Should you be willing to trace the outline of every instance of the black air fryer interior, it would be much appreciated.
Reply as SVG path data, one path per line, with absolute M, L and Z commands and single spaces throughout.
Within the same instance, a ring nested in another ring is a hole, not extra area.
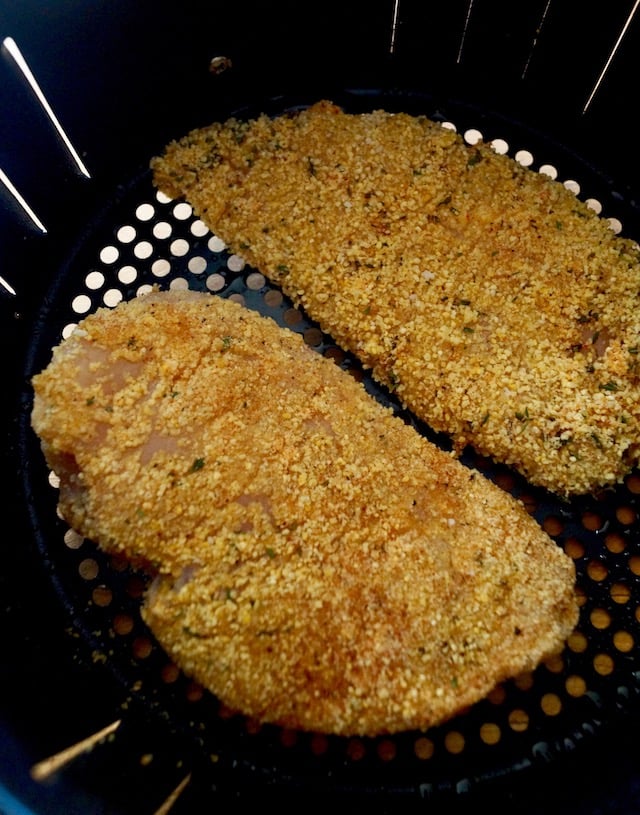
M 3 528 L 0 579 L 0 813 L 103 813 L 210 812 L 223 805 L 354 806 L 360 812 L 469 812 L 483 804 L 496 812 L 622 814 L 640 811 L 638 622 L 640 618 L 640 474 L 604 494 L 564 503 L 467 450 L 464 461 L 523 499 L 536 518 L 575 561 L 583 599 L 580 626 L 561 657 L 502 687 L 466 714 L 432 731 L 379 739 L 343 740 L 266 728 L 232 715 L 172 666 L 136 616 L 144 578 L 74 536 L 55 514 L 55 490 L 28 425 L 30 375 L 47 363 L 50 348 L 85 310 L 135 295 L 141 286 L 184 284 L 240 299 L 304 335 L 312 346 L 358 373 L 358 366 L 250 268 L 235 264 L 189 211 L 156 197 L 147 170 L 150 157 L 189 129 L 232 114 L 278 113 L 328 97 L 356 112 L 379 107 L 424 114 L 508 143 L 510 154 L 529 150 L 533 169 L 549 164 L 563 181 L 575 181 L 629 237 L 639 237 L 634 96 L 640 30 L 632 1 L 593 11 L 561 0 L 515 3 L 462 0 L 439 4 L 412 2 L 274 3 L 23 2 L 0 7 L 0 37 L 13 37 L 91 178 L 83 176 L 39 106 L 6 47 L 0 49 L 0 166 L 47 230 L 44 234 L 4 188 L 0 186 L 0 276 L 15 293 L 0 287 L 3 352 Z M 99 732 L 104 738 L 37 781 L 32 777 L 37 763 Z M 391 398 L 368 383 L 373 394 L 401 411 Z M 155 226 L 169 223 L 170 241 Z

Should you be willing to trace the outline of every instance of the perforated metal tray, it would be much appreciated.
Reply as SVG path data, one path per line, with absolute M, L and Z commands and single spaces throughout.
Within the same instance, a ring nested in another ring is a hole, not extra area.
M 156 285 L 163 289 L 188 287 L 235 299 L 277 320 L 285 329 L 301 332 L 309 345 L 364 381 L 372 396 L 390 405 L 419 431 L 445 447 L 448 442 L 406 412 L 345 353 L 258 271 L 233 254 L 196 218 L 187 202 L 169 200 L 154 190 L 147 172 L 134 180 L 88 232 L 57 277 L 37 320 L 28 358 L 20 428 L 24 467 L 22 480 L 36 542 L 78 642 L 79 653 L 112 677 L 121 693 L 121 721 L 109 739 L 117 742 L 127 727 L 129 711 L 143 712 L 160 732 L 157 752 L 140 757 L 141 765 L 168 763 L 175 778 L 212 788 L 224 778 L 239 792 L 262 788 L 319 789 L 373 803 L 380 800 L 441 801 L 552 761 L 594 738 L 605 723 L 637 708 L 639 695 L 640 541 L 639 529 L 640 473 L 633 472 L 619 488 L 567 501 L 527 484 L 521 477 L 467 449 L 462 460 L 522 500 L 529 511 L 575 562 L 581 603 L 580 623 L 561 654 L 533 672 L 502 684 L 484 700 L 446 724 L 431 730 L 370 739 L 328 737 L 259 725 L 225 709 L 170 662 L 140 619 L 139 606 L 146 579 L 123 562 L 107 557 L 67 527 L 56 514 L 56 477 L 47 471 L 28 420 L 30 404 L 29 377 L 47 363 L 51 349 L 86 314 L 102 305 L 112 306 Z M 538 172 L 551 173 L 610 220 L 613 229 L 633 238 L 633 211 L 594 170 L 566 150 L 511 121 L 451 103 L 447 107 L 419 94 L 351 91 L 335 101 L 354 111 L 383 107 L 423 113 L 451 124 L 469 140 L 481 137 Z M 278 98 L 262 107 L 273 115 L 303 104 L 303 100 Z M 84 761 L 101 763 L 104 748 L 97 747 Z

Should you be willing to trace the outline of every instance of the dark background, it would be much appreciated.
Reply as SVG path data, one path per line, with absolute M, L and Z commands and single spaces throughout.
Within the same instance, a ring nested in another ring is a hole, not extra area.
M 139 755 L 153 753 L 160 737 L 155 724 L 133 709 L 116 746 L 103 746 L 98 770 L 88 756 L 44 786 L 32 783 L 27 770 L 35 761 L 106 725 L 120 714 L 121 694 L 111 675 L 93 666 L 73 636 L 73 625 L 34 546 L 19 480 L 21 447 L 16 440 L 17 396 L 24 382 L 24 353 L 34 317 L 59 269 L 105 207 L 170 139 L 246 104 L 258 107 L 265 97 L 330 98 L 345 88 L 416 89 L 430 94 L 436 106 L 452 99 L 521 123 L 589 163 L 629 207 L 631 232 L 637 229 L 636 197 L 640 192 L 640 164 L 637 158 L 636 91 L 639 74 L 640 15 L 632 20 L 598 92 L 584 109 L 633 7 L 632 1 L 590 5 L 572 0 L 505 2 L 489 0 L 399 3 L 398 26 L 392 38 L 393 2 L 217 2 L 130 0 L 23 0 L 0 3 L 0 38 L 15 38 L 48 100 L 91 174 L 91 180 L 80 175 L 4 49 L 0 49 L 0 165 L 48 229 L 43 236 L 0 187 L 0 274 L 16 291 L 15 297 L 0 289 L 0 352 L 2 360 L 2 530 L 0 534 L 0 812 L 79 813 L 152 813 L 182 776 L 179 768 L 156 757 L 155 788 L 140 780 Z M 472 794 L 454 796 L 446 805 L 447 812 L 468 812 L 482 803 L 499 812 L 629 815 L 640 811 L 639 717 L 625 713 L 592 742 L 533 772 L 498 779 Z M 215 795 L 210 784 L 192 784 L 173 811 L 202 813 L 247 793 L 230 777 L 218 779 Z M 261 791 L 257 806 L 269 799 L 282 807 L 322 802 L 322 790 L 289 791 L 278 788 Z M 362 810 L 409 811 L 409 802 L 367 801 Z M 234 68 L 217 77 L 208 70 L 211 58 L 222 55 L 230 59 Z M 436 803 L 411 803 L 412 811 L 435 812 Z

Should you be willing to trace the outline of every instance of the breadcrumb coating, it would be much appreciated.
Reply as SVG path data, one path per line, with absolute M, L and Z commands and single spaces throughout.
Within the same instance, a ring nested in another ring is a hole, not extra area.
M 243 121 L 233 119 L 191 132 L 151 162 L 156 186 L 172 197 L 185 197 L 208 226 L 234 250 L 274 281 L 336 341 L 355 355 L 422 420 L 451 437 L 457 452 L 470 443 L 478 451 L 518 470 L 531 482 L 568 497 L 620 482 L 639 459 L 640 266 L 636 244 L 615 234 L 608 223 L 559 182 L 528 169 L 484 143 L 468 146 L 457 133 L 425 118 L 384 112 L 348 114 L 326 101 L 294 115 Z
M 141 612 L 158 640 L 179 666 L 231 708 L 265 722 L 324 733 L 373 735 L 436 725 L 483 697 L 500 681 L 536 666 L 542 658 L 560 650 L 578 620 L 574 563 L 540 528 L 517 500 L 431 443 L 376 400 L 350 375 L 306 346 L 301 336 L 236 303 L 209 294 L 153 293 L 88 316 L 53 352 L 51 363 L 35 377 L 32 421 L 48 463 L 60 478 L 60 512 L 74 528 L 109 552 L 121 553 L 155 575 Z

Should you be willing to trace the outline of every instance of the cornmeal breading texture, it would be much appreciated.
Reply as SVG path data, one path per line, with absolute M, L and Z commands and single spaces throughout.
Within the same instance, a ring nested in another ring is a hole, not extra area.
M 156 186 L 172 197 L 184 196 L 218 236 L 276 283 L 341 345 L 353 353 L 418 416 L 453 439 L 457 451 L 470 443 L 480 452 L 519 470 L 529 481 L 564 495 L 584 493 L 619 482 L 638 461 L 640 432 L 639 342 L 640 330 L 640 266 L 636 244 L 615 235 L 608 223 L 557 181 L 528 169 L 484 143 L 469 147 L 457 133 L 425 118 L 379 111 L 355 116 L 324 101 L 296 115 L 212 124 L 171 144 L 152 164 Z
M 156 575 L 143 603 L 143 618 L 175 662 L 232 708 L 266 722 L 327 733 L 371 735 L 434 725 L 486 695 L 497 682 L 533 667 L 546 655 L 559 651 L 578 620 L 573 562 L 540 528 L 518 501 L 429 442 L 370 396 L 354 378 L 304 344 L 302 337 L 237 304 L 208 294 L 155 293 L 88 317 L 54 351 L 52 362 L 33 381 L 35 393 L 32 421 L 50 466 L 60 477 L 60 511 L 73 527 L 109 552 L 122 553 Z

